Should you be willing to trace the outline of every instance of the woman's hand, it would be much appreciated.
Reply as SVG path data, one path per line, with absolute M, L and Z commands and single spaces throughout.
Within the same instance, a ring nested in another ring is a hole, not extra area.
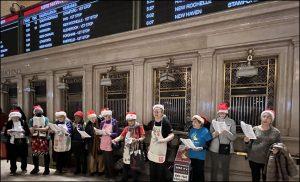
M 49 130 L 49 134 L 51 134 L 56 133 L 52 130 Z
M 251 140 L 246 136 L 244 138 L 244 142 L 247 143 Z
M 12 134 L 12 132 L 9 128 L 9 130 L 7 130 L 7 134 L 10 135 Z
M 216 131 L 212 133 L 212 134 L 214 138 L 218 136 L 219 134 L 220 133 Z

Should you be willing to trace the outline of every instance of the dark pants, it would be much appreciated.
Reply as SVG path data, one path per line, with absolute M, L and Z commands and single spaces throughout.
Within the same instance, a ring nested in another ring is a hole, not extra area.
M 157 163 L 150 161 L 149 160 L 150 174 L 150 181 L 156 182 L 157 181 L 169 181 L 168 177 L 169 173 L 168 169 L 167 168 L 165 163 Z
M 229 171 L 231 155 L 217 154 L 219 153 L 210 152 L 211 156 L 211 181 L 218 181 L 218 178 L 219 170 L 221 170 L 222 177 L 222 181 L 229 181 Z M 221 169 L 219 168 L 219 164 L 221 165 Z
M 19 156 L 21 159 L 21 167 L 22 171 L 26 170 L 27 166 L 28 147 L 28 145 L 26 142 L 26 140 L 25 138 L 23 142 L 23 139 L 15 139 L 15 143 L 17 144 L 8 144 L 8 148 L 10 163 L 10 171 L 14 173 L 16 172 L 17 168 L 16 161 Z
M 263 174 L 264 167 L 265 165 L 260 163 L 252 162 L 254 161 L 249 161 L 249 164 L 251 169 L 252 177 L 252 181 L 255 182 L 259 182 L 261 178 L 261 173 L 262 175 L 262 180 L 265 182 L 266 180 L 266 176 L 267 175 Z
M 56 154 L 55 153 L 56 157 L 56 170 L 61 173 L 63 168 L 67 163 L 68 161 L 67 162 L 68 158 L 68 152 L 55 152 Z
M 49 171 L 50 156 L 49 153 L 48 154 L 44 154 L 44 159 L 45 171 Z M 33 155 L 32 158 L 34 166 L 35 169 L 39 169 L 39 155 Z
M 83 172 L 81 173 L 86 174 L 87 170 L 87 151 L 85 149 L 85 145 L 81 141 L 77 142 L 77 141 L 72 143 L 72 151 L 74 155 L 76 163 L 76 171 L 74 172 L 78 173 Z
M 111 151 L 103 151 L 103 157 L 105 169 L 105 176 L 109 178 L 112 177 L 114 177 L 114 169 L 113 152 Z
M 195 159 L 191 159 L 192 173 L 191 180 L 189 181 L 196 182 L 204 182 L 204 160 Z
M 122 181 L 124 182 L 128 181 L 129 175 L 130 174 L 132 175 L 133 179 L 134 182 L 138 182 L 139 181 L 138 179 L 140 172 L 135 170 L 131 170 L 131 168 L 129 164 L 123 164 L 123 174 Z

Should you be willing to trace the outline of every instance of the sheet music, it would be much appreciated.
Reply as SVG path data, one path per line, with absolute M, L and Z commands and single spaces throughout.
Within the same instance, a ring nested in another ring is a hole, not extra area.
M 56 133 L 63 132 L 61 133 L 68 134 L 69 135 L 68 131 L 61 125 L 59 125 L 59 126 L 55 124 L 49 123 L 49 125 L 50 129 Z
M 213 127 L 215 130 L 216 131 L 219 133 L 220 133 L 225 130 L 229 132 L 230 132 L 230 127 L 227 126 L 225 122 L 226 121 L 219 121 L 213 120 L 212 123 Z
M 33 126 L 37 126 L 39 129 L 39 127 L 43 127 L 45 125 L 45 121 L 44 117 L 33 117 Z
M 246 136 L 250 139 L 257 139 L 255 134 L 251 125 L 244 123 L 246 122 L 241 121 L 240 124 L 241 122 L 241 127 L 243 131 L 243 132 L 245 135 Z
M 94 132 L 95 130 L 96 135 L 107 135 L 107 133 L 103 130 L 98 129 L 94 127 Z
M 204 148 L 202 147 L 196 147 L 191 140 L 192 139 L 186 139 L 180 138 L 180 139 L 184 144 L 186 146 L 189 148 L 198 150 L 202 150 Z
M 77 129 L 77 130 L 80 134 L 82 138 L 89 138 L 92 137 L 85 132 L 86 131 L 81 131 Z
M 19 133 L 21 132 L 24 132 L 24 129 L 20 126 L 16 127 L 15 127 L 7 131 Z
M 16 126 L 18 127 L 14 127 L 13 129 L 8 130 L 8 131 L 12 132 L 9 134 L 15 138 L 24 138 L 24 132 L 25 132 L 23 128 L 20 126 Z

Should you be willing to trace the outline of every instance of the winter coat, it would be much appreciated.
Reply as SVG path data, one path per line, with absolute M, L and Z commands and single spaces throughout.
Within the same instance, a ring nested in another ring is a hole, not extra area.
M 236 139 L 236 126 L 235 121 L 228 117 L 226 117 L 225 120 L 226 125 L 230 128 L 230 133 L 226 133 L 218 135 L 218 136 L 213 138 L 211 141 L 209 149 L 212 152 L 217 153 L 219 152 L 219 148 L 220 144 L 230 144 L 230 153 L 234 153 L 233 141 Z M 210 131 L 211 133 L 215 132 L 215 128 L 214 130 L 212 123 L 210 126 Z M 218 118 L 214 120 L 219 120 L 219 118 Z
M 268 154 L 268 160 L 265 166 L 264 172 L 266 175 L 266 180 L 269 181 L 289 181 L 289 177 L 292 177 L 298 174 L 298 171 L 297 166 L 294 161 L 287 149 L 287 147 L 282 143 L 274 143 L 270 148 L 270 150 Z M 278 149 L 278 153 L 277 154 L 273 154 L 272 150 L 273 148 L 277 148 Z

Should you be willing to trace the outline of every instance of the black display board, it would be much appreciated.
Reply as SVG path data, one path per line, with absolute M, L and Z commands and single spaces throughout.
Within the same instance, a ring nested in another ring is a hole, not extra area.
M 86 1 L 80 0 L 82 1 L 72 1 L 68 2 L 62 1 L 53 1 L 33 7 L 24 11 L 23 30 L 24 48 L 24 52 L 29 52 L 66 44 L 77 42 L 98 37 L 132 30 L 133 5 L 133 1 L 101 1 L 103 0 Z
M 141 3 L 141 14 L 140 23 L 141 27 L 146 27 L 168 22 L 176 21 L 192 17 L 199 16 L 211 13 L 228 10 L 235 8 L 249 5 L 260 2 L 263 2 L 263 0 L 250 0 L 228 1 L 203 1 L 181 0 L 168 1 L 152 0 L 146 0 Z
M 0 58 L 4 58 L 5 57 L 14 55 L 18 54 L 18 33 L 19 19 L 18 15 L 10 15 L 3 18 L 1 18 L 1 30 L 0 49 Z

